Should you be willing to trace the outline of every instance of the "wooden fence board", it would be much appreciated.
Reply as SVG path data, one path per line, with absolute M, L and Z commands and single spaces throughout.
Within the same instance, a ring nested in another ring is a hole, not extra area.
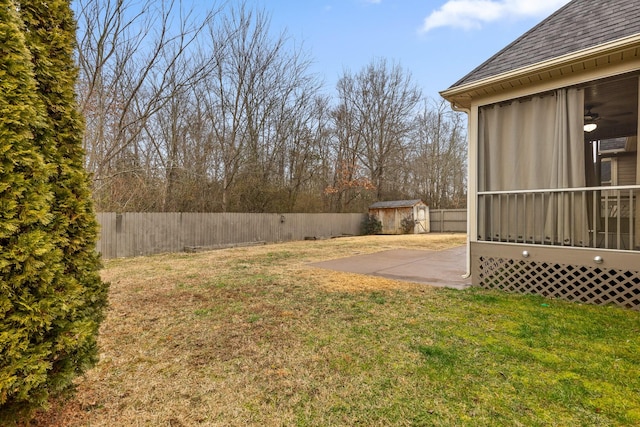
M 308 238 L 327 238 L 345 235 L 358 235 L 365 215 L 356 213 L 346 214 L 314 214 L 292 213 L 282 214 L 222 213 L 97 213 L 97 219 L 101 227 L 97 249 L 105 259 L 119 257 L 127 257 L 172 252 L 181 252 L 188 248 L 210 248 L 228 245 L 249 244 L 257 242 L 275 242 L 301 240 Z M 466 210 L 431 210 L 431 232 L 466 232 Z
M 430 210 L 430 232 L 456 232 L 465 233 L 467 230 L 467 209 L 450 209 L 448 210 Z
M 215 247 L 256 242 L 272 242 L 302 240 L 306 237 L 327 238 L 343 235 L 358 235 L 364 214 L 272 214 L 224 213 L 97 213 L 97 219 L 101 227 L 97 248 L 103 258 L 128 257 L 170 252 L 182 252 L 188 247 Z

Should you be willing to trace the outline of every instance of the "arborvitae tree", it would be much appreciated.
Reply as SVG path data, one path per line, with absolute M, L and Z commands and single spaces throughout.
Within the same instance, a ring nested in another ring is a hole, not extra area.
M 25 89 L 34 105 L 43 105 L 42 125 L 32 130 L 31 148 L 39 150 L 34 153 L 42 163 L 43 177 L 26 176 L 22 179 L 30 189 L 37 182 L 41 183 L 45 202 L 37 216 L 39 221 L 32 226 L 42 239 L 33 239 L 32 245 L 19 252 L 26 258 L 48 250 L 51 254 L 51 265 L 44 261 L 37 264 L 42 271 L 31 271 L 30 279 L 38 284 L 39 288 L 16 285 L 15 279 L 7 279 L 7 289 L 18 286 L 23 295 L 14 303 L 0 304 L 0 310 L 11 315 L 15 323 L 3 324 L 0 330 L 0 348 L 4 347 L 4 334 L 11 335 L 23 319 L 33 318 L 40 322 L 40 329 L 34 328 L 27 340 L 15 340 L 16 354 L 30 354 L 41 348 L 31 365 L 17 367 L 12 376 L 26 385 L 0 387 L 0 419 L 7 419 L 19 410 L 25 411 L 42 405 L 48 397 L 69 389 L 74 378 L 94 364 L 97 358 L 96 336 L 107 300 L 107 285 L 102 282 L 98 272 L 100 264 L 95 248 L 97 237 L 97 224 L 91 201 L 88 177 L 83 167 L 82 136 L 82 121 L 76 109 L 74 89 L 76 74 L 73 58 L 75 42 L 75 22 L 68 1 L 60 0 L 41 1 L 35 0 L 16 1 L 2 0 L 4 13 L 15 21 L 16 10 L 21 18 L 22 34 L 16 24 L 16 39 L 21 40 L 28 50 L 21 59 L 27 72 L 31 70 L 25 65 L 31 63 L 35 84 Z M 19 226 L 13 228 L 17 241 L 26 240 L 24 229 Z M 21 204 L 16 195 L 7 195 L 8 203 Z M 11 122 L 26 124 L 38 121 L 22 118 Z M 15 180 L 13 171 L 7 174 L 7 180 Z M 13 92 L 6 87 L 0 96 Z M 5 383 L 4 374 L 0 373 L 0 384 Z M 0 77 L 0 84 L 5 85 L 5 79 Z M 25 269 L 24 265 L 18 265 L 16 269 Z M 8 43 L 3 41 L 0 50 Z
M 54 194 L 50 232 L 58 238 L 56 244 L 63 252 L 64 272 L 55 279 L 58 287 L 67 291 L 66 308 L 62 313 L 51 336 L 60 351 L 52 355 L 52 369 L 49 380 L 52 389 L 62 389 L 68 386 L 73 378 L 94 364 L 97 358 L 96 337 L 107 301 L 108 286 L 101 281 L 99 274 L 100 262 L 96 249 L 98 226 L 93 207 L 90 191 L 90 179 L 83 166 L 82 132 L 83 124 L 76 103 L 75 86 L 77 74 L 74 58 L 76 23 L 68 0 L 19 0 L 20 8 L 25 27 L 27 46 L 31 51 L 35 77 L 38 87 L 38 93 L 46 108 L 47 132 L 43 137 L 55 148 L 53 162 L 57 168 L 51 180 L 52 188 Z
M 0 0 L 0 424 L 5 425 L 30 407 L 44 403 L 47 397 L 46 385 L 49 373 L 52 368 L 51 356 L 54 345 L 46 336 L 54 321 L 57 289 L 54 278 L 63 272 L 62 251 L 55 247 L 55 239 L 47 232 L 53 219 L 50 209 L 52 198 L 50 187 L 51 170 L 47 164 L 41 143 L 34 135 L 41 133 L 45 124 L 43 107 L 37 95 L 30 57 L 21 28 L 21 22 L 12 0 Z

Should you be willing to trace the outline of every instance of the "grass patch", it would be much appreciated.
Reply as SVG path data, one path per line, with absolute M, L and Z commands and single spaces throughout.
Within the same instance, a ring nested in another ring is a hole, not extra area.
M 40 415 L 33 426 L 100 426 L 123 425 L 222 426 L 230 425 L 365 426 L 505 426 L 631 426 L 640 424 L 640 313 L 616 308 L 585 306 L 530 296 L 518 296 L 474 288 L 458 291 L 347 273 L 333 272 L 310 267 L 311 262 L 396 248 L 440 249 L 464 243 L 464 236 L 424 235 L 360 237 L 238 248 L 186 255 L 169 255 L 108 261 L 102 275 L 111 283 L 109 312 L 100 333 L 100 363 L 77 382 L 78 394 L 72 401 L 52 402 L 52 411 Z

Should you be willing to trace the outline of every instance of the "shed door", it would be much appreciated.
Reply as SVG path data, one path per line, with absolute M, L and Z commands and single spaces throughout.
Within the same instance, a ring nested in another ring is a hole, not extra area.
M 427 206 L 417 206 L 417 216 L 415 224 L 414 233 L 426 233 L 429 231 L 428 224 Z

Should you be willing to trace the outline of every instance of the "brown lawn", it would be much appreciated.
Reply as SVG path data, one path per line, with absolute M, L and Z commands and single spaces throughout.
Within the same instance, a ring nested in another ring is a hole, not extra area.
M 55 401 L 48 412 L 39 414 L 32 426 L 92 426 L 287 425 L 295 422 L 305 410 L 304 400 L 316 401 L 308 409 L 316 412 L 318 405 L 332 405 L 337 389 L 358 386 L 344 383 L 327 363 L 348 364 L 350 355 L 332 362 L 328 350 L 317 350 L 311 341 L 317 338 L 317 309 L 331 316 L 333 298 L 339 299 L 343 293 L 367 293 L 400 289 L 423 295 L 434 291 L 429 286 L 311 268 L 308 263 L 396 248 L 443 249 L 465 243 L 464 235 L 420 235 L 351 237 L 330 240 L 297 242 L 213 251 L 195 254 L 174 254 L 107 261 L 102 273 L 104 280 L 110 282 L 110 306 L 100 334 L 100 360 L 97 366 L 77 381 L 77 395 L 69 401 Z

